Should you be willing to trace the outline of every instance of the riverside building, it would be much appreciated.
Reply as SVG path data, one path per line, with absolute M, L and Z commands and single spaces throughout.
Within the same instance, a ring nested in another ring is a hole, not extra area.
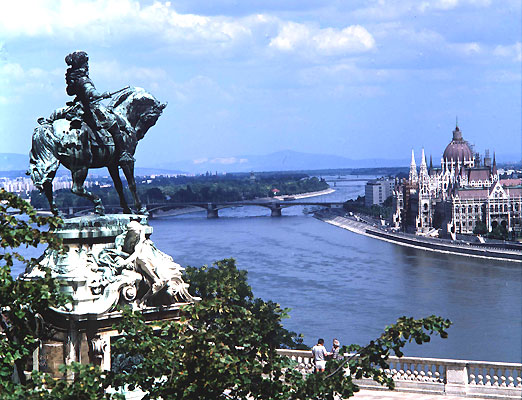
M 448 236 L 455 238 L 457 234 L 473 234 L 479 224 L 490 232 L 500 224 L 509 232 L 520 234 L 522 230 L 522 187 L 520 179 L 500 180 L 494 154 L 492 162 L 487 149 L 483 160 L 479 153 L 474 153 L 468 142 L 464 140 L 458 124 L 453 132 L 453 137 L 442 155 L 440 168 L 434 168 L 431 156 L 428 167 L 423 148 L 420 167 L 417 171 L 413 149 L 409 175 L 408 178 L 396 183 L 393 193 L 395 211 L 392 217 L 392 223 L 395 227 L 421 235 Z
M 373 205 L 380 205 L 390 196 L 392 196 L 394 187 L 394 180 L 385 178 L 380 178 L 382 179 L 377 179 L 368 181 L 365 186 L 365 206 L 370 207 Z

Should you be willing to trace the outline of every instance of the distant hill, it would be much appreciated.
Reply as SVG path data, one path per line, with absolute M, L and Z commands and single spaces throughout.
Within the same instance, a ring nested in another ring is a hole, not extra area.
M 160 163 L 153 166 L 167 170 L 180 170 L 192 173 L 203 173 L 207 171 L 214 172 L 238 172 L 261 171 L 319 170 L 326 169 L 353 168 L 384 167 L 397 167 L 409 165 L 409 159 L 397 159 L 393 160 L 385 159 L 369 159 L 359 160 L 333 155 L 328 155 L 305 153 L 287 150 L 265 155 L 251 155 L 228 157 L 218 157 L 209 159 L 189 160 Z
M 380 158 L 372 159 L 355 159 L 333 155 L 315 154 L 284 150 L 265 155 L 252 155 L 221 157 L 155 163 L 151 161 L 152 157 L 145 160 L 137 159 L 136 175 L 151 175 L 168 174 L 217 172 L 221 173 L 226 172 L 296 171 L 324 170 L 331 169 L 346 169 L 387 168 L 408 167 L 411 159 L 384 159 Z M 15 153 L 0 153 L 0 176 L 23 175 L 29 165 L 29 156 Z M 515 154 L 497 155 L 497 162 L 501 164 L 516 159 Z M 90 176 L 108 176 L 106 169 L 99 169 L 90 171 Z M 69 172 L 61 168 L 57 175 Z M 419 159 L 417 164 L 421 164 Z

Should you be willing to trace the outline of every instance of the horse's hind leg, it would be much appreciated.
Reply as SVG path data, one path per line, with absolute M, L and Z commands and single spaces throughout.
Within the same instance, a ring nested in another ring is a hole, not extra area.
M 108 166 L 109 172 L 114 184 L 116 190 L 118 194 L 120 202 L 120 206 L 122 207 L 124 214 L 132 214 L 132 212 L 128 206 L 124 195 L 122 182 L 121 181 L 117 164 Z
M 128 163 L 124 163 L 121 167 L 127 180 L 129 188 L 134 198 L 136 211 L 143 214 L 147 214 L 147 209 L 144 207 L 142 208 L 141 202 L 138 196 L 137 192 L 135 179 L 134 174 L 134 165 L 133 161 Z
M 95 206 L 95 213 L 99 215 L 105 215 L 104 207 L 103 206 L 101 200 L 98 196 L 93 194 L 87 190 L 85 188 L 83 185 L 87 176 L 88 172 L 88 168 L 83 168 L 72 171 L 73 188 L 72 186 L 71 192 L 75 194 L 86 198 L 93 202 Z

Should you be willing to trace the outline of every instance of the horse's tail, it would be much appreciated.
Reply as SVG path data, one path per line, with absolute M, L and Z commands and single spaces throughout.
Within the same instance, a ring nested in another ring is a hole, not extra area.
M 54 134 L 54 130 L 52 124 L 43 124 L 35 128 L 32 138 L 32 146 L 30 154 L 30 166 L 27 174 L 31 176 L 32 181 L 39 190 L 43 190 L 44 183 L 48 182 L 52 182 L 55 174 L 59 167 L 60 163 L 55 154 L 56 144 L 56 138 Z

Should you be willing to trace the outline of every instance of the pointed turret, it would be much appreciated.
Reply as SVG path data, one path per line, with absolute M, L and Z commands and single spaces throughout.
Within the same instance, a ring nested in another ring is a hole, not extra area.
M 426 160 L 425 154 L 424 151 L 424 147 L 422 150 L 421 158 L 421 162 L 419 174 L 419 178 L 422 179 L 427 177 L 428 175 Z
M 498 174 L 496 162 L 496 155 L 494 151 L 493 163 L 492 170 L 492 175 L 495 176 Z
M 433 168 L 433 165 L 432 156 L 430 153 L 430 159 L 429 170 L 430 172 Z
M 409 177 L 409 182 L 412 183 L 416 183 L 418 180 L 417 169 L 414 156 L 414 151 L 412 148 L 412 153 L 410 166 Z

